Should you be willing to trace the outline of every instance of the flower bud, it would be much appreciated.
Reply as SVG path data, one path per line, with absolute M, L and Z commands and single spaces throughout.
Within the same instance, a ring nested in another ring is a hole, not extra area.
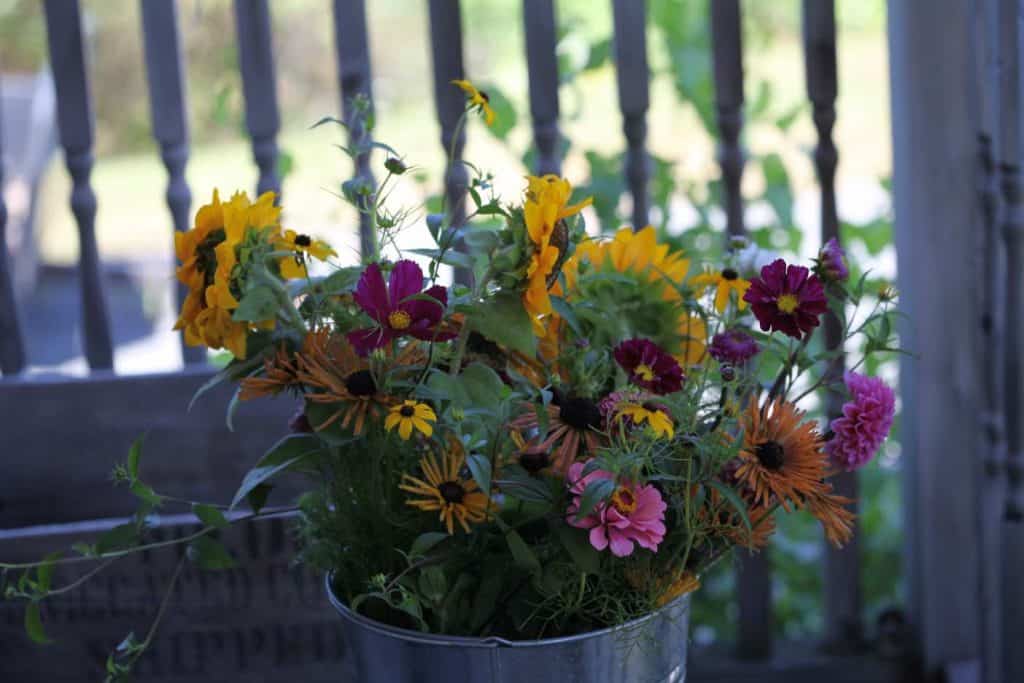
M 402 175 L 408 170 L 408 166 L 400 159 L 396 157 L 388 157 L 384 164 L 385 168 L 394 175 Z

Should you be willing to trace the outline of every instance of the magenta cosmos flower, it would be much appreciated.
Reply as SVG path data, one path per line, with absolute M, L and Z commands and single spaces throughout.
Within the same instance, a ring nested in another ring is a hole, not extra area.
M 819 316 L 827 310 L 827 301 L 821 281 L 805 267 L 787 264 L 780 258 L 761 269 L 761 276 L 753 280 L 743 299 L 749 303 L 763 331 L 780 331 L 799 340 L 819 325 Z
M 568 472 L 568 480 L 573 500 L 567 511 L 566 519 L 570 525 L 590 530 L 589 541 L 595 549 L 602 551 L 609 547 L 615 556 L 624 557 L 632 554 L 636 544 L 655 553 L 666 532 L 664 521 L 666 505 L 658 490 L 651 485 L 623 484 L 616 489 L 609 500 L 600 504 L 587 516 L 577 519 L 581 498 L 588 484 L 596 480 L 615 478 L 610 472 L 598 469 L 582 477 L 585 462 L 576 462 L 571 465 Z
M 826 279 L 832 281 L 846 281 L 849 277 L 849 271 L 846 262 L 845 252 L 839 244 L 837 238 L 833 237 L 820 249 L 817 261 L 818 265 L 817 270 Z
M 423 274 L 418 264 L 409 260 L 401 260 L 395 264 L 386 285 L 379 265 L 375 263 L 369 265 L 360 277 L 354 296 L 356 303 L 376 322 L 376 326 L 350 332 L 347 337 L 360 355 L 365 355 L 374 349 L 384 346 L 394 339 L 406 335 L 423 340 L 445 341 L 455 337 L 453 333 L 438 330 L 447 302 L 447 291 L 443 286 L 435 285 L 423 291 Z M 418 294 L 429 296 L 436 301 L 414 298 Z
M 843 379 L 853 399 L 842 406 L 842 416 L 833 420 L 830 426 L 833 436 L 825 445 L 825 449 L 835 465 L 851 471 L 861 467 L 872 459 L 887 436 L 893 422 L 895 410 L 895 398 L 893 390 L 880 379 L 846 371 Z
M 742 365 L 760 351 L 757 343 L 752 336 L 740 329 L 732 329 L 716 334 L 713 338 L 708 350 L 709 355 L 719 362 L 734 365 Z
M 678 362 L 669 354 L 647 339 L 634 338 L 620 343 L 613 351 L 615 361 L 629 374 L 629 381 L 633 384 L 657 394 L 668 394 L 682 389 L 683 372 Z

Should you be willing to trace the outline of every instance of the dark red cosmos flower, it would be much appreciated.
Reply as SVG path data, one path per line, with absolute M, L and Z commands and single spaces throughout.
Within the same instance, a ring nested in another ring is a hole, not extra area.
M 616 362 L 628 373 L 630 382 L 635 385 L 657 394 L 668 394 L 682 389 L 683 372 L 678 362 L 669 354 L 647 339 L 634 338 L 620 343 L 613 352 Z
M 805 267 L 787 264 L 780 258 L 761 269 L 761 277 L 753 279 L 750 287 L 743 298 L 751 307 L 763 331 L 780 331 L 799 340 L 819 325 L 819 316 L 828 310 L 827 301 L 821 281 Z
M 436 285 L 424 290 L 422 270 L 414 261 L 402 260 L 395 264 L 386 285 L 379 265 L 375 263 L 369 265 L 362 274 L 353 297 L 357 304 L 378 324 L 374 327 L 361 329 L 349 333 L 348 338 L 359 354 L 364 355 L 387 344 L 393 339 L 407 335 L 422 340 L 444 341 L 453 338 L 455 334 L 438 330 L 447 302 L 447 292 L 445 287 Z M 429 296 L 436 301 L 414 298 L 418 294 Z

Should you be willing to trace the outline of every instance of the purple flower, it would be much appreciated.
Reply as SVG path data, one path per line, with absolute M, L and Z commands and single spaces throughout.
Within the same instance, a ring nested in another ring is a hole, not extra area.
M 833 237 L 820 249 L 817 261 L 818 265 L 816 269 L 820 276 L 829 281 L 843 282 L 847 280 L 849 276 L 845 252 L 839 244 L 837 238 Z
M 379 265 L 375 263 L 369 265 L 362 274 L 354 294 L 354 300 L 378 325 L 350 332 L 347 337 L 361 356 L 377 348 L 384 346 L 394 339 L 406 335 L 422 340 L 444 341 L 453 338 L 456 334 L 438 330 L 447 302 L 446 287 L 435 285 L 423 291 L 423 276 L 420 268 L 414 261 L 403 260 L 396 262 L 386 285 Z M 426 295 L 436 301 L 413 297 L 420 294 Z
M 846 371 L 843 377 L 848 390 L 852 396 L 852 400 L 843 405 L 843 415 L 833 420 L 830 426 L 833 436 L 825 445 L 825 450 L 835 465 L 850 471 L 857 469 L 871 460 L 889 433 L 895 413 L 895 398 L 893 390 L 880 379 Z
M 629 375 L 629 381 L 635 385 L 658 394 L 667 394 L 681 390 L 683 378 L 683 370 L 673 357 L 648 339 L 634 338 L 622 342 L 614 349 L 613 354 L 616 361 Z
M 761 276 L 751 281 L 751 286 L 742 299 L 749 303 L 763 331 L 780 331 L 799 340 L 819 325 L 819 316 L 829 310 L 822 282 L 805 267 L 787 264 L 784 260 L 778 259 L 761 269 Z
M 716 334 L 713 338 L 708 350 L 709 354 L 717 361 L 733 365 L 742 365 L 760 351 L 758 344 L 749 334 L 739 329 L 732 329 Z

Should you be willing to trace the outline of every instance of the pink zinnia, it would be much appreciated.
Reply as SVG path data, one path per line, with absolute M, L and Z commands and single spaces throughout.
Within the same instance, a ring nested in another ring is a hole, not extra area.
M 895 414 L 895 398 L 893 390 L 880 379 L 846 371 L 844 380 L 853 399 L 843 406 L 842 416 L 833 420 L 830 426 L 833 436 L 825 445 L 825 449 L 835 465 L 850 471 L 857 469 L 871 460 L 889 433 Z
M 615 478 L 613 474 L 603 470 L 596 470 L 584 476 L 580 476 L 587 463 L 577 462 L 570 466 L 568 475 L 573 501 L 567 511 L 566 520 L 574 527 L 590 529 L 589 539 L 593 547 L 601 552 L 610 546 L 612 554 L 620 558 L 633 554 L 635 543 L 655 553 L 666 532 L 664 521 L 666 504 L 655 486 L 626 483 L 619 486 L 608 501 L 600 503 L 593 511 L 583 518 L 577 519 L 581 498 L 588 484 L 596 480 Z

